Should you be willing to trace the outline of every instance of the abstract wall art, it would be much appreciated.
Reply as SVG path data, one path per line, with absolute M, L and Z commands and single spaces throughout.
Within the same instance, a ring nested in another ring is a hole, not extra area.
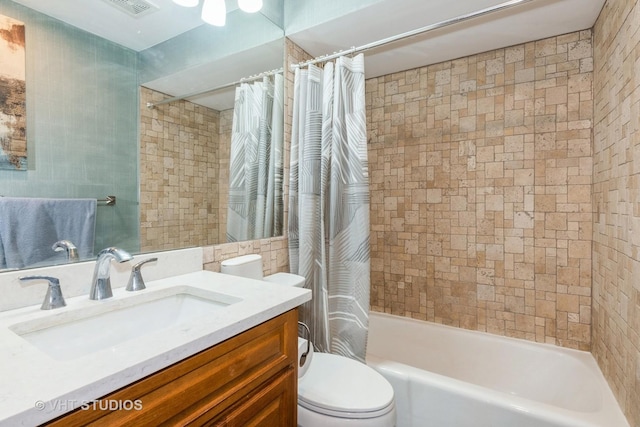
M 24 23 L 0 14 L 0 169 L 27 170 L 26 117 L 26 92 L 25 69 L 25 28 Z

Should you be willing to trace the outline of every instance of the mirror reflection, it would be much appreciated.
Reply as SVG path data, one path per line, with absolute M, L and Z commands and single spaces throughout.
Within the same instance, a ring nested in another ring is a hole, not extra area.
M 43 3 L 36 0 L 0 0 L 0 14 L 24 22 L 26 39 L 27 170 L 0 170 L 0 204 L 14 198 L 85 202 L 96 207 L 92 251 L 77 250 L 80 259 L 92 258 L 103 247 L 117 246 L 133 253 L 199 246 L 282 234 L 282 74 L 271 72 L 283 66 L 282 0 L 265 1 L 262 11 L 249 14 L 237 9 L 236 0 L 227 0 L 226 27 L 216 27 L 203 23 L 197 11 L 175 5 L 171 0 L 153 1 L 159 10 L 139 18 L 128 17 L 104 0 L 57 0 Z M 70 239 L 55 233 L 55 240 L 45 246 L 43 258 L 14 264 L 0 263 L 0 268 L 21 268 L 68 262 L 70 251 L 59 244 L 57 253 L 51 246 L 62 239 L 86 248 L 87 235 Z M 13 247 L 0 239 L 0 259 L 21 249 L 34 234 L 29 225 L 17 232 L 26 220 L 10 221 L 0 215 L 0 219 L 13 234 Z M 48 215 L 52 222 L 71 219 L 82 210 L 68 203 L 63 214 Z M 118 25 L 105 25 L 107 16 L 118 17 Z M 262 73 L 268 74 L 237 85 L 231 84 Z M 152 18 L 164 25 L 150 26 L 142 22 Z M 165 99 L 194 95 L 162 104 Z M 116 197 L 115 205 L 105 202 L 112 195 Z M 105 26 L 116 30 L 109 34 L 103 32 Z

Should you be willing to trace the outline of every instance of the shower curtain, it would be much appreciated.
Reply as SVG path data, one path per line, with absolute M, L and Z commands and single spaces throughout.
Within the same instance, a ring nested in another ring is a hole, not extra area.
M 236 89 L 231 140 L 227 226 L 227 242 L 233 242 L 271 237 L 282 234 L 283 200 L 283 137 L 284 127 L 283 75 L 277 74 L 254 83 L 243 83 Z
M 354 58 L 340 57 L 335 64 L 327 63 L 323 69 L 312 65 L 306 70 L 298 68 L 295 77 L 289 199 L 289 251 L 291 272 L 306 277 L 305 287 L 312 289 L 313 299 L 301 308 L 301 320 L 310 327 L 314 344 L 320 351 L 338 354 L 364 361 L 368 326 L 370 275 L 369 234 L 369 191 L 366 134 L 364 57 L 359 55 Z

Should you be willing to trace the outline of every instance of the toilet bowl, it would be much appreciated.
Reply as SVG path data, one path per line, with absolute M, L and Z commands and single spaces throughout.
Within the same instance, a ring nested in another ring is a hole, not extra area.
M 367 365 L 343 356 L 314 352 L 311 345 L 311 350 L 304 363 L 298 370 L 298 427 L 394 427 L 396 423 L 396 412 L 393 388 L 383 376 Z M 295 274 L 281 273 L 263 277 L 262 260 L 261 255 L 251 254 L 223 261 L 221 265 L 222 273 L 271 282 L 286 286 L 304 287 L 304 278 Z M 299 357 L 308 348 L 306 339 L 299 338 Z

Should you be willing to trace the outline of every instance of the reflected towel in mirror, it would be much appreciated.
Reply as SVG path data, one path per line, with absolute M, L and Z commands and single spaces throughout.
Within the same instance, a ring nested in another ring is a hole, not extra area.
M 95 234 L 95 224 L 97 199 L 66 199 L 32 198 L 0 197 L 0 268 L 20 268 L 34 266 L 46 261 L 48 263 L 64 262 L 66 256 L 64 252 L 53 252 L 52 245 L 59 240 L 70 240 L 77 248 L 80 259 L 85 259 L 93 256 L 93 250 Z

